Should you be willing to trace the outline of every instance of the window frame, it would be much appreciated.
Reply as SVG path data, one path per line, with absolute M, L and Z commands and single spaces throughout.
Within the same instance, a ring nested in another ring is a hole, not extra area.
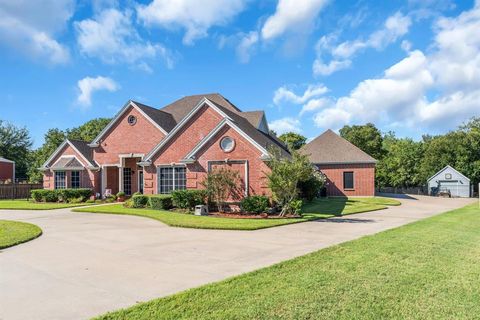
M 343 174 L 343 189 L 346 190 L 354 190 L 355 188 L 355 176 L 354 171 L 344 171 Z M 346 176 L 347 174 L 351 174 L 351 188 L 350 186 L 346 186 Z
M 76 189 L 81 188 L 81 178 L 80 171 L 76 170 L 72 171 L 71 170 L 70 177 L 70 186 L 72 189 Z M 76 176 L 74 180 L 74 172 L 77 175 L 79 176 L 77 178 Z M 74 187 L 74 181 L 78 182 L 78 185 L 75 185 Z M 79 181 L 76 181 L 77 180 Z
M 157 194 L 169 194 L 173 191 L 178 190 L 183 190 L 187 189 L 186 167 L 184 166 L 157 166 Z M 166 174 L 166 178 L 162 178 L 161 174 Z M 162 171 L 167 171 L 164 173 Z M 168 183 L 161 183 L 166 182 Z
M 67 188 L 66 183 L 66 171 L 55 171 L 54 176 L 54 188 L 55 190 L 59 189 L 65 189 Z M 60 185 L 59 183 L 59 179 L 58 175 L 61 174 L 63 174 L 63 185 Z

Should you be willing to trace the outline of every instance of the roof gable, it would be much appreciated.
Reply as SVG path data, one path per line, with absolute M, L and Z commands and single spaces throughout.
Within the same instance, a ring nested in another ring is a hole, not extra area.
M 40 169 L 48 169 L 50 164 L 60 153 L 68 144 L 91 168 L 96 167 L 94 163 L 92 150 L 89 146 L 87 142 L 79 140 L 74 140 L 66 139 L 52 154 L 48 160 L 44 163 Z
M 129 100 L 115 116 L 110 122 L 97 136 L 90 144 L 91 147 L 98 147 L 100 140 L 104 135 L 108 133 L 111 128 L 119 121 L 124 113 L 131 107 L 136 109 L 148 120 L 157 128 L 164 134 L 167 135 L 168 131 L 164 128 L 171 129 L 170 127 L 173 127 L 175 123 L 171 115 L 151 107 Z
M 303 147 L 302 146 L 301 153 L 308 155 L 311 162 L 317 164 L 331 164 L 354 163 L 375 163 L 378 161 L 345 139 L 341 137 L 331 130 L 330 129 L 314 139 Z
M 469 181 L 470 181 L 470 179 L 454 168 L 452 166 L 448 165 L 446 166 L 437 172 L 428 179 L 427 182 L 429 182 L 434 178 L 448 169 L 452 170 L 453 171 L 462 177 Z

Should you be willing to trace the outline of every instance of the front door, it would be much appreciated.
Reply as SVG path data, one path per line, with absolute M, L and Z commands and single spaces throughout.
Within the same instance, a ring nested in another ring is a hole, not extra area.
M 139 170 L 138 173 L 139 171 L 139 192 L 143 194 L 144 192 L 144 185 L 143 170 Z

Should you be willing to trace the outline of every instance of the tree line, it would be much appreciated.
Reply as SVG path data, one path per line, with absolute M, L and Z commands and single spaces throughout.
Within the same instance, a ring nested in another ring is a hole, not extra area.
M 450 165 L 470 179 L 475 187 L 480 181 L 480 117 L 471 119 L 456 129 L 441 135 L 424 135 L 420 141 L 416 141 L 410 138 L 401 138 L 396 136 L 394 132 L 383 133 L 371 123 L 360 125 L 344 126 L 339 132 L 341 136 L 378 160 L 376 168 L 376 181 L 377 187 L 413 187 L 426 185 L 427 179 L 447 165 Z M 306 138 L 296 133 L 288 132 L 278 137 L 292 148 L 298 149 L 306 143 Z

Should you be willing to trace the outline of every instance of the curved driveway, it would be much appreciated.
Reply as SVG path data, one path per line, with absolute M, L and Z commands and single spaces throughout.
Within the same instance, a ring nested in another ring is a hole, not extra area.
M 471 203 L 473 199 L 447 199 L 416 196 L 412 199 L 401 199 L 403 205 L 384 210 L 255 231 L 228 231 L 173 228 L 151 219 L 131 216 L 73 213 L 68 209 L 48 211 L 0 211 L 0 219 L 9 219 L 34 223 L 43 229 L 43 236 L 33 241 L 0 251 L 0 319 L 83 319 L 148 300 L 270 265 L 336 244 L 398 226 Z

